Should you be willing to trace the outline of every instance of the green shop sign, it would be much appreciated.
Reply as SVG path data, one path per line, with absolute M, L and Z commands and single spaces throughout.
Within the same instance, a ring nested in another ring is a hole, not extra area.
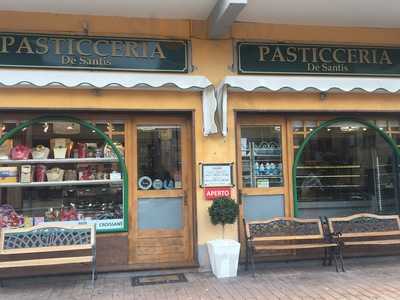
M 238 71 L 242 74 L 303 74 L 326 75 L 350 75 L 373 76 L 400 76 L 400 48 L 341 45 L 292 44 L 274 43 L 257 43 L 237 42 Z
M 188 42 L 183 40 L 164 40 L 142 39 L 113 38 L 99 37 L 19 34 L 10 33 L 2 33 L 0 37 L 0 67 L 24 67 L 86 69 L 119 70 L 188 73 Z

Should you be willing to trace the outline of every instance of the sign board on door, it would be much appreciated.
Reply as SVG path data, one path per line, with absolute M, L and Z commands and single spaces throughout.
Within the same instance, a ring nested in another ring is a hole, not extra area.
M 201 175 L 202 180 L 201 187 L 231 187 L 233 186 L 232 163 L 222 163 L 218 164 L 202 164 L 201 167 L 202 177 Z
M 231 188 L 229 187 L 205 187 L 204 191 L 206 200 L 212 200 L 223 197 L 230 198 L 231 198 Z

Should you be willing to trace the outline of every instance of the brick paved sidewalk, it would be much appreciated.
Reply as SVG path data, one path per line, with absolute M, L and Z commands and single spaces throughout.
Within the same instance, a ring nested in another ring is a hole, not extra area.
M 320 268 L 320 263 L 316 261 L 296 262 L 259 265 L 256 278 L 252 277 L 250 273 L 241 271 L 237 278 L 218 280 L 206 271 L 202 273 L 190 271 L 185 271 L 188 282 L 184 283 L 166 284 L 132 287 L 129 278 L 139 273 L 120 273 L 100 274 L 93 291 L 88 276 L 69 276 L 43 277 L 31 279 L 20 279 L 6 282 L 6 287 L 0 290 L 0 299 L 15 300 L 33 299 L 37 300 L 54 299 L 58 300 L 113 299 L 123 300 L 128 299 L 240 299 L 364 299 L 400 299 L 400 259 L 396 257 L 367 258 L 347 260 L 347 273 L 336 273 L 333 267 Z M 156 273 L 170 273 L 174 271 L 164 271 Z

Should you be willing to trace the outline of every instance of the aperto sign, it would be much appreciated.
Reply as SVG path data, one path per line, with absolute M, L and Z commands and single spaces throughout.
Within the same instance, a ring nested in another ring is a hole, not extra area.
M 353 45 L 332 45 L 298 44 L 270 43 L 237 42 L 238 66 L 238 72 L 242 74 L 292 74 L 337 75 L 383 76 L 400 76 L 400 48 L 388 47 L 376 47 Z
M 118 38 L 75 36 L 16 34 L 12 33 L 2 33 L 0 37 L 0 66 L 7 67 L 24 67 L 86 69 L 121 70 L 188 73 L 188 42 L 184 40 L 163 40 Z

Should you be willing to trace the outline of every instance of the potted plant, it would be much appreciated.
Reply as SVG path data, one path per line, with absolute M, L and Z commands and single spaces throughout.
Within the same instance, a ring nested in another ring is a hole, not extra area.
M 232 277 L 236 277 L 237 272 L 240 248 L 240 243 L 234 240 L 225 239 L 225 224 L 232 224 L 236 221 L 239 211 L 239 205 L 232 199 L 223 197 L 216 199 L 208 209 L 212 224 L 217 225 L 222 225 L 222 239 L 213 240 L 207 242 L 208 249 L 212 271 L 217 278 Z

